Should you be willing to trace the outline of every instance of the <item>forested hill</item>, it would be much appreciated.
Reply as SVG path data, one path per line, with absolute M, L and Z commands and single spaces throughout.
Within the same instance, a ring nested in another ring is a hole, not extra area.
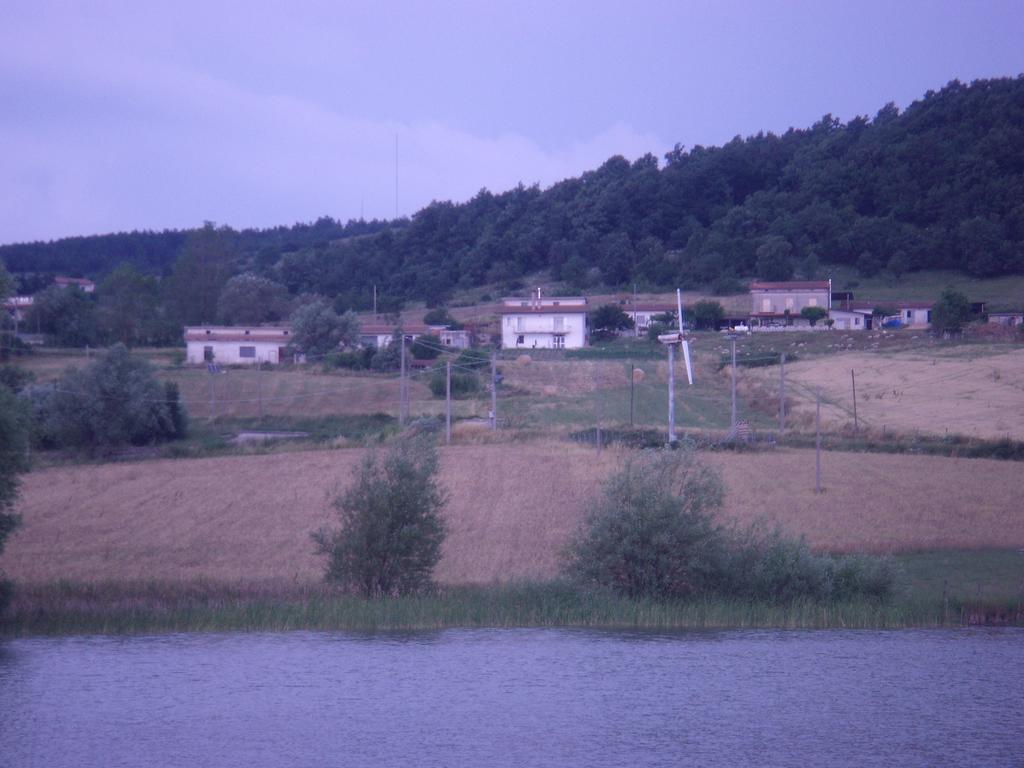
M 524 274 L 546 269 L 568 286 L 639 284 L 653 286 L 712 284 L 726 291 L 737 277 L 755 274 L 772 280 L 812 274 L 828 263 L 852 264 L 868 275 L 887 268 L 896 274 L 926 268 L 957 268 L 979 276 L 1024 272 L 1024 76 L 963 84 L 956 81 L 912 104 L 903 112 L 888 104 L 872 118 L 857 117 L 845 123 L 828 115 L 807 129 L 735 139 L 721 147 L 675 147 L 660 163 L 650 154 L 632 163 L 614 156 L 598 169 L 544 189 L 523 186 L 497 195 L 483 190 L 466 203 L 435 202 L 405 221 L 340 224 L 326 217 L 311 225 L 236 232 L 222 227 L 213 239 L 230 272 L 252 270 L 283 283 L 291 293 L 314 292 L 337 296 L 339 305 L 366 307 L 372 285 L 393 299 L 423 298 L 435 304 L 456 286 L 515 282 Z M 204 231 L 132 233 L 0 247 L 0 256 L 12 272 L 39 270 L 100 277 L 124 260 L 152 273 L 186 270 L 188 245 Z

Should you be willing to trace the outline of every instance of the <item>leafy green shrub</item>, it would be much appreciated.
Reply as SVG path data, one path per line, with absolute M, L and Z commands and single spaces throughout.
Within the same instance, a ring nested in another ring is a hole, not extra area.
M 335 368 L 340 368 L 352 370 L 368 370 L 371 366 L 372 360 L 376 352 L 375 348 L 367 346 L 348 351 L 331 353 L 325 359 L 325 363 L 328 367 Z
M 418 337 L 411 343 L 410 350 L 413 357 L 418 360 L 430 360 L 435 359 L 440 355 L 439 342 L 437 339 L 426 339 L 422 337 Z
M 650 597 L 659 599 L 685 597 L 711 590 L 719 579 L 722 568 L 724 536 L 714 520 L 714 512 L 722 505 L 723 484 L 715 472 L 697 461 L 693 450 L 685 449 L 676 452 L 658 451 L 627 461 L 623 469 L 607 479 L 601 495 L 568 549 L 568 573 L 586 584 L 607 588 L 632 598 Z
M 117 344 L 85 368 L 68 372 L 53 386 L 32 387 L 26 390 L 36 412 L 42 442 L 45 446 L 82 448 L 91 451 L 100 451 L 128 444 L 143 445 L 186 436 L 187 418 L 176 383 L 161 384 L 153 374 L 152 367 L 146 360 L 132 356 L 124 345 Z
M 26 454 L 29 436 L 29 416 L 24 404 L 5 386 L 0 383 L 0 555 L 3 551 L 5 540 L 20 525 L 20 517 L 10 511 L 17 496 L 19 475 L 28 469 Z M 2 614 L 11 595 L 11 588 L 0 570 L 0 614 Z
M 367 598 L 395 596 L 421 592 L 432 586 L 432 571 L 439 560 L 446 530 L 440 514 L 448 498 L 437 482 L 438 456 L 435 448 L 426 438 L 396 442 L 381 453 L 369 453 L 357 470 L 352 484 L 335 501 L 342 527 L 334 532 L 323 528 L 312 535 L 319 553 L 328 556 L 326 579 Z
M 722 502 L 723 488 L 718 474 L 698 462 L 690 445 L 676 451 L 649 451 L 645 456 L 631 460 L 605 483 L 602 494 L 569 547 L 566 567 L 568 574 L 586 585 L 601 587 L 632 598 L 674 599 L 701 596 L 740 598 L 782 604 L 800 600 L 835 602 L 864 598 L 886 600 L 894 595 L 898 574 L 890 561 L 866 557 L 834 557 L 814 554 L 804 540 L 787 537 L 778 528 L 765 535 L 758 527 L 733 532 L 717 524 L 715 515 Z
M 462 368 L 456 368 L 454 363 L 451 375 L 451 392 L 453 398 L 458 399 L 472 396 L 479 392 L 482 388 L 479 374 L 474 370 L 466 370 Z M 446 372 L 446 365 L 442 363 L 433 367 L 429 381 L 430 390 L 435 397 L 445 398 L 447 393 Z

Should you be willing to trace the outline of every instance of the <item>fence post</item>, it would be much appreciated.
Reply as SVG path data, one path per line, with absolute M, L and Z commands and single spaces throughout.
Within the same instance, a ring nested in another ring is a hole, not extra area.
M 821 445 L 820 416 L 821 392 L 819 387 L 816 393 L 816 416 L 815 420 L 816 432 L 816 479 L 815 490 L 816 494 L 821 494 Z
M 446 360 L 446 444 L 451 444 L 451 417 L 452 413 L 451 396 L 451 360 Z
M 785 426 L 785 375 L 784 371 L 786 358 L 786 353 L 781 353 L 780 358 L 780 383 L 779 406 L 779 429 L 780 435 L 784 432 Z

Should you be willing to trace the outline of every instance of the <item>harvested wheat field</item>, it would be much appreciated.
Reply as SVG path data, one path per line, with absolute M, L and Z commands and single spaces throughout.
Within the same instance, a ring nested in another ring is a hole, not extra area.
M 795 405 L 795 415 L 810 424 L 814 409 L 813 391 L 820 386 L 822 390 L 822 420 L 833 425 L 853 424 L 851 370 L 856 372 L 857 414 L 862 427 L 901 432 L 947 433 L 986 438 L 1024 439 L 1024 348 L 963 347 L 937 352 L 845 353 L 786 365 L 788 394 Z M 745 372 L 745 378 L 768 387 L 773 395 L 778 391 L 778 366 Z
M 244 581 L 317 580 L 322 569 L 308 534 L 332 519 L 331 495 L 346 480 L 363 453 L 345 450 L 49 469 L 26 476 L 18 511 L 24 516 L 24 526 L 10 541 L 0 564 L 18 581 L 39 583 L 60 579 L 86 582 L 125 579 Z M 1024 474 L 1018 463 L 933 457 L 832 453 L 823 456 L 824 495 L 813 494 L 814 452 L 782 449 L 764 454 L 707 454 L 705 459 L 722 470 L 727 486 L 727 519 L 744 523 L 764 519 L 806 536 L 813 546 L 838 551 L 886 552 L 924 549 L 1024 546 L 1024 515 L 1020 511 Z M 443 451 L 443 481 L 452 495 L 447 514 L 451 532 L 436 576 L 444 583 L 474 583 L 550 577 L 556 573 L 559 553 L 601 481 L 627 454 L 607 449 L 601 456 L 575 445 L 549 442 L 451 447 Z

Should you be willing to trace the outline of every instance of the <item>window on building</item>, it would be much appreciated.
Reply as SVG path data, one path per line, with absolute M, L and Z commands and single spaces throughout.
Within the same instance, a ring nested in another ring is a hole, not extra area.
M 817 298 L 815 297 L 810 297 L 808 300 L 808 306 L 812 307 L 817 306 Z
M 564 316 L 555 316 L 553 319 L 553 331 L 560 332 L 564 330 Z
M 794 308 L 794 299 L 792 298 L 786 298 L 785 301 L 785 308 L 791 310 Z
M 767 313 L 772 311 L 772 304 L 770 298 L 763 298 L 762 301 L 762 311 Z
M 256 348 L 253 346 L 241 346 L 239 349 L 239 358 L 256 358 Z
M 524 329 L 524 318 L 520 316 L 515 318 L 515 330 L 518 332 L 522 332 Z
M 524 337 L 523 335 L 519 335 L 517 336 L 516 345 L 520 345 L 524 344 Z
M 926 321 L 931 324 L 932 318 L 932 314 L 931 310 L 927 311 Z
M 854 325 L 858 327 L 861 323 L 861 318 L 859 317 L 855 317 L 854 320 Z
M 565 345 L 565 336 L 555 336 L 553 339 L 553 347 L 557 349 L 562 349 Z
M 906 310 L 906 319 L 911 321 L 912 317 L 912 310 L 907 309 L 909 310 Z
M 204 346 L 204 362 L 213 362 L 214 358 L 214 350 L 213 346 Z

